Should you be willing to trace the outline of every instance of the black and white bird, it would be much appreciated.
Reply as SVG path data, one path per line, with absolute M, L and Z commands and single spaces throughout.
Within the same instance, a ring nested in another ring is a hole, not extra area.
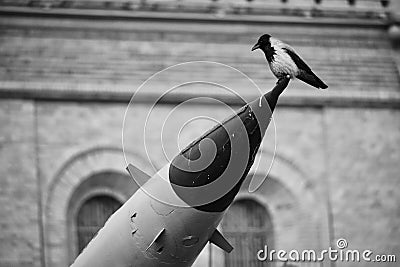
M 310 68 L 305 62 L 295 51 L 292 47 L 275 38 L 268 34 L 263 34 L 259 39 L 257 43 L 252 47 L 252 51 L 257 49 L 261 49 L 264 53 L 267 60 L 270 68 L 272 72 L 279 80 L 289 75 L 292 78 L 297 78 L 310 85 L 315 87 L 319 89 L 325 89 L 329 87 L 320 79 L 316 76 Z

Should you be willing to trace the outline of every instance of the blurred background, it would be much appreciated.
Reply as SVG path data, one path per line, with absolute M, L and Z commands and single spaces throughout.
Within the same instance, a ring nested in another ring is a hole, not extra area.
M 127 105 L 134 91 L 151 75 L 169 66 L 186 61 L 207 60 L 227 64 L 245 73 L 266 92 L 277 82 L 270 72 L 261 52 L 249 52 L 261 34 L 268 33 L 291 44 L 329 86 L 328 91 L 318 91 L 297 81 L 292 82 L 281 98 L 275 113 L 277 140 L 275 159 L 269 177 L 255 193 L 249 195 L 246 184 L 227 213 L 220 227 L 235 248 L 230 255 L 213 246 L 206 246 L 195 266 L 283 266 L 280 262 L 265 263 L 257 262 L 256 253 L 267 244 L 270 249 L 314 249 L 318 251 L 335 246 L 337 238 L 346 238 L 350 249 L 370 249 L 376 254 L 393 254 L 400 260 L 400 81 L 400 0 L 85 0 L 0 0 L 0 266 L 68 266 L 113 212 L 118 209 L 138 188 L 125 171 L 126 164 L 122 153 L 121 134 L 122 122 Z M 140 93 L 133 103 L 137 111 L 130 117 L 129 146 L 126 150 L 129 161 L 151 174 L 166 163 L 161 146 L 153 145 L 148 156 L 141 144 L 144 137 L 140 122 L 150 106 L 176 78 L 172 75 L 159 80 L 153 87 Z M 177 105 L 193 97 L 211 95 L 238 110 L 242 102 L 231 94 L 209 88 L 203 90 L 195 88 L 169 94 L 160 99 L 155 109 L 160 116 L 167 114 Z M 178 110 L 182 114 L 213 114 L 222 120 L 227 111 L 209 103 L 198 103 Z M 196 71 L 217 80 L 241 85 L 236 75 L 229 75 L 199 67 Z M 258 158 L 261 165 L 252 175 L 266 175 L 269 165 L 263 157 L 274 155 L 274 146 L 264 145 Z M 198 136 L 210 125 L 196 121 L 183 132 L 188 142 Z M 295 266 L 365 266 L 366 263 L 326 262 L 319 263 L 295 263 Z M 158 138 L 161 121 L 155 121 L 146 138 Z M 258 96 L 244 86 L 237 92 L 248 100 Z M 166 132 L 167 143 L 176 143 L 177 132 Z M 369 266 L 399 266 L 395 263 L 373 263 Z M 193 69 L 174 75 L 192 77 Z

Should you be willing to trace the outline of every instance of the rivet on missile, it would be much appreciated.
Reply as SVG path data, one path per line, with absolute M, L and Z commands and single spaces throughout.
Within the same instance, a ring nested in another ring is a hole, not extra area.
M 132 232 L 132 237 L 137 231 L 137 229 L 134 229 Z
M 186 247 L 190 247 L 198 243 L 199 239 L 199 238 L 195 236 L 190 235 L 185 237 L 182 240 L 182 244 Z
M 162 246 L 159 248 L 158 248 L 156 252 L 159 254 L 161 254 L 163 250 L 164 247 Z
M 130 227 L 132 230 L 132 237 L 135 234 L 138 229 L 137 225 L 136 224 L 135 219 L 137 215 L 136 211 L 135 213 L 131 215 L 130 219 L 131 223 L 130 222 Z
M 130 224 L 130 228 L 132 229 L 132 234 L 134 234 L 138 229 L 138 228 L 137 226 L 134 222 Z

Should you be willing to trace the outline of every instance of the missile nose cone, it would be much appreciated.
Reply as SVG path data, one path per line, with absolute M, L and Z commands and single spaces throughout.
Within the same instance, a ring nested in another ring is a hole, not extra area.
M 279 96 L 288 85 L 289 79 L 284 78 L 269 92 L 262 97 L 244 106 L 235 114 L 213 128 L 191 144 L 173 159 L 169 168 L 169 178 L 173 189 L 180 198 L 189 205 L 199 210 L 213 212 L 220 212 L 224 210 L 231 204 L 254 161 L 257 152 L 269 123 Z

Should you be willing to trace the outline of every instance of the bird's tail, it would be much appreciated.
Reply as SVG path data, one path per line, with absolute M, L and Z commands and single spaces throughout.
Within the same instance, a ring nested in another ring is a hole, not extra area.
M 305 72 L 301 72 L 300 75 L 297 76 L 297 78 L 308 84 L 317 88 L 318 89 L 325 89 L 329 87 L 319 78 L 312 72 L 311 73 Z

